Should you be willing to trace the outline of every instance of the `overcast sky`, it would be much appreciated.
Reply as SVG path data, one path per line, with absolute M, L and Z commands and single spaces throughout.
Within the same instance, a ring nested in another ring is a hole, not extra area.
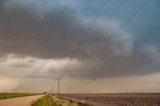
M 108 0 L 107 4 L 97 19 L 90 31 L 87 35 L 84 40 L 82 40 L 86 32 L 89 28 L 98 13 L 104 4 L 106 0 L 37 0 L 39 1 L 31 0 L 0 0 L 0 90 L 10 92 L 26 92 L 49 91 L 52 85 L 55 89 L 56 92 L 57 83 L 54 79 L 59 76 L 63 78 L 61 86 L 62 92 L 74 93 L 91 92 L 159 92 L 160 74 L 160 35 L 159 37 L 160 29 L 160 0 L 152 0 L 143 8 L 123 27 L 115 33 L 115 31 L 141 7 L 147 0 L 122 0 Z M 114 15 L 108 22 L 105 27 L 101 29 L 103 25 L 115 11 L 118 6 L 121 6 Z M 107 42 L 103 42 L 111 35 L 114 35 Z M 100 29 L 100 31 L 96 37 L 95 36 Z

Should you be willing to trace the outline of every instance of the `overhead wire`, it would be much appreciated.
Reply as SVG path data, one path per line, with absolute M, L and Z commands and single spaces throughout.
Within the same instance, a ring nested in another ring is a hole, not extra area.
M 106 37 L 108 38 L 103 40 L 105 41 L 101 41 L 103 42 L 99 44 L 99 47 L 98 45 L 94 52 L 91 53 L 94 53 L 102 46 L 111 39 L 114 35 L 116 33 L 123 27 L 127 24 L 128 24 L 131 19 L 135 16 L 137 15 L 137 13 L 141 11 L 151 0 L 147 0 L 142 6 L 139 6 L 141 7 L 137 9 L 125 22 L 117 29 L 111 34 L 110 33 L 109 37 Z
M 114 35 L 116 32 L 117 32 L 128 23 L 129 23 L 129 22 L 133 17 L 137 15 L 138 12 L 142 10 L 142 8 L 144 8 L 150 1 L 151 0 L 147 0 L 144 4 L 133 13 L 121 26 L 112 33 L 105 39 L 104 38 L 104 42 L 103 40 L 99 45 L 99 47 L 98 45 L 94 52 L 91 52 L 94 54 L 99 48 L 100 47 L 104 45 L 104 43 L 108 42 Z M 78 49 L 80 47 L 82 42 L 84 41 L 88 34 L 91 30 L 94 24 L 103 10 L 106 5 L 108 1 L 109 0 L 106 0 L 105 4 L 103 6 L 99 12 L 91 25 L 88 30 L 83 37 L 80 42 L 78 46 L 77 45 Z M 126 0 L 123 0 L 113 13 L 106 22 L 96 34 L 97 37 L 100 32 L 104 27 L 112 18 L 115 14 L 125 1 Z M 66 69 L 70 68 L 68 67 L 70 66 L 66 66 Z M 92 43 L 90 40 L 89 45 L 90 43 L 91 42 Z
M 82 43 L 82 44 L 86 37 L 87 37 L 90 31 L 90 32 L 94 24 L 94 25 L 100 14 L 101 14 L 107 4 L 109 0 L 107 0 L 104 2 L 104 4 L 96 16 L 91 25 L 89 27 L 85 34 L 83 36 L 78 45 L 77 45 L 77 49 L 79 49 Z M 75 52 L 76 52 L 76 51 Z M 75 53 L 76 54 L 76 53 Z
M 123 5 L 126 0 L 122 0 L 115 10 L 112 14 L 103 25 L 92 38 L 86 46 L 87 47 L 92 44 L 92 42 L 96 41 L 96 39 L 100 34 L 100 33 L 103 29 L 108 23 L 116 13 L 122 5 L 122 3 Z

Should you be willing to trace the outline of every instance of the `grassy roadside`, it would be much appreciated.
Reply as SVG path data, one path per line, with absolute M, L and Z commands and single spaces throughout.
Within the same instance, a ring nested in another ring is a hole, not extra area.
M 36 95 L 38 94 L 30 93 L 0 93 L 0 101 L 2 99 L 6 99 L 18 97 L 31 96 Z
M 60 100 L 57 102 L 62 103 L 62 105 L 60 105 L 60 106 L 63 106 L 63 104 L 66 104 L 66 105 L 64 105 L 64 106 L 94 106 L 95 105 L 89 104 L 89 103 L 83 103 L 84 102 L 76 101 L 77 100 L 69 99 L 69 98 L 61 97 L 61 96 L 57 96 L 58 99 Z M 67 104 L 65 102 L 67 102 Z M 54 106 L 54 105 L 53 105 Z M 59 105 L 58 106 L 59 106 Z
M 75 101 L 61 97 L 51 96 L 52 95 L 48 95 L 44 96 L 36 101 L 34 102 L 33 102 L 32 106 L 93 106 L 93 105 L 85 103 L 83 103 Z
M 50 97 L 51 96 L 45 95 L 47 96 L 44 96 L 36 101 L 34 102 L 33 102 L 32 106 L 52 106 L 52 101 Z
M 71 104 L 76 103 L 77 105 L 78 106 L 94 106 L 94 105 L 87 103 L 80 102 L 75 100 L 63 97 L 60 96 L 57 98 L 68 101 L 70 105 Z M 68 106 L 70 106 L 69 104 Z
M 47 96 L 44 96 L 36 101 L 32 103 L 32 106 L 63 106 L 61 102 L 54 99 L 50 96 L 49 95 L 45 95 Z

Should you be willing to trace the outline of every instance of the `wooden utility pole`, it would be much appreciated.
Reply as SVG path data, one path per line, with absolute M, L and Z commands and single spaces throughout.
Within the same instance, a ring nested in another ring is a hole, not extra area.
M 62 78 L 56 78 L 56 79 L 58 82 L 58 96 L 60 92 L 60 80 L 62 80 Z

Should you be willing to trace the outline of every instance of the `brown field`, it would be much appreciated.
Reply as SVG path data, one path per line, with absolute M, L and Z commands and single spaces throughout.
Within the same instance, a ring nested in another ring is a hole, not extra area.
M 78 101 L 89 103 L 94 105 L 95 106 L 160 106 L 160 93 L 117 93 L 119 94 L 114 93 L 111 93 L 107 94 L 63 94 L 59 95 L 59 96 L 71 99 Z

